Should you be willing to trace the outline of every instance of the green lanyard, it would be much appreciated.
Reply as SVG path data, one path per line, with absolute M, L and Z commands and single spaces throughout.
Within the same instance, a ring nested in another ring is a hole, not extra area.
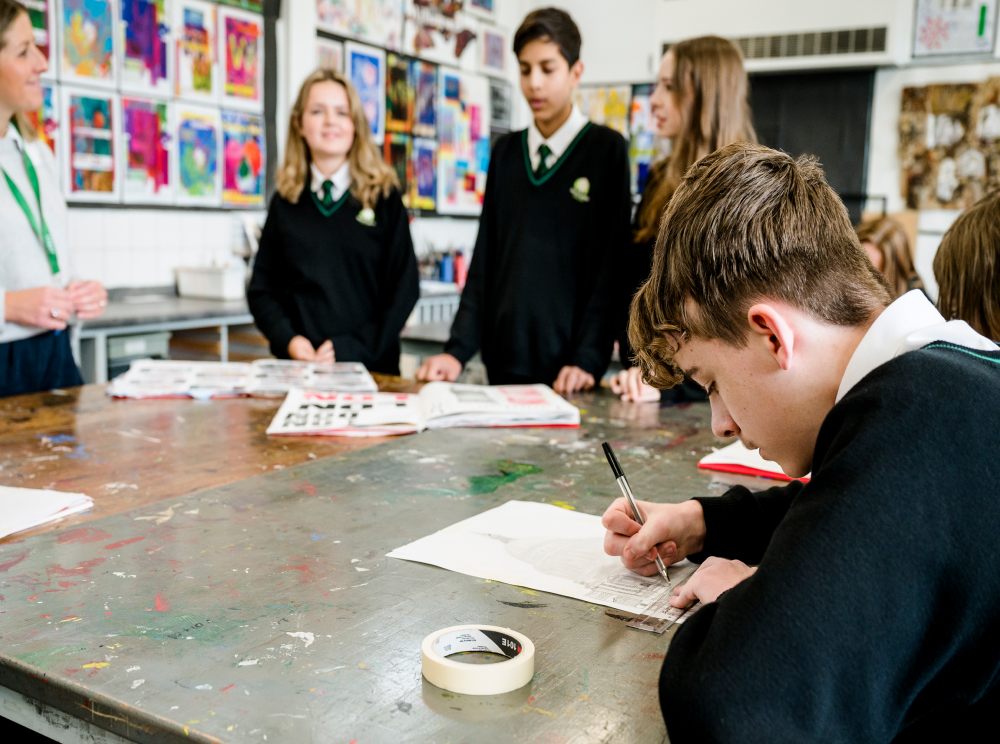
M 43 216 L 38 178 L 33 165 L 25 149 L 21 148 L 27 174 L 38 203 L 40 227 L 23 195 L 6 171 L 0 168 L 12 193 L 28 220 L 34 233 L 45 249 L 51 270 L 54 275 L 58 275 L 60 270 L 54 243 Z

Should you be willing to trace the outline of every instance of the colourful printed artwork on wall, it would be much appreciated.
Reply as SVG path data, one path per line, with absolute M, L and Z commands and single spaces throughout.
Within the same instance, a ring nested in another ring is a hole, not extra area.
M 954 0 L 916 0 L 914 24 L 913 56 L 917 57 L 968 54 L 992 55 L 995 43 L 997 22 L 997 0 L 965 0 L 961 3 Z
M 402 0 L 316 0 L 318 28 L 342 36 L 355 38 L 393 50 L 400 50 L 403 21 Z
M 395 169 L 400 185 L 400 192 L 404 206 L 409 207 L 411 202 L 410 185 L 413 175 L 412 150 L 412 139 L 410 135 L 402 133 L 391 132 L 386 135 L 384 146 L 384 160 Z
M 117 201 L 117 184 L 115 175 L 114 138 L 115 99 L 111 94 L 92 93 L 79 90 L 63 89 L 67 124 L 66 170 L 67 198 L 71 200 L 96 201 Z
M 219 110 L 192 106 L 178 106 L 177 113 L 178 202 L 184 204 L 216 205 L 221 204 L 221 172 L 219 163 L 221 132 L 221 118 Z
M 234 10 L 219 9 L 219 23 L 221 31 L 219 56 L 222 61 L 223 95 L 223 105 L 262 110 L 263 106 L 263 20 L 261 16 Z
M 214 5 L 200 0 L 175 0 L 176 74 L 175 92 L 180 97 L 198 100 L 214 100 L 216 95 L 217 66 L 216 61 L 216 9 Z
M 110 0 L 62 0 L 62 21 L 60 34 L 61 52 L 61 75 L 63 79 L 86 80 L 90 84 L 114 85 L 113 44 L 113 28 L 112 5 Z
M 168 60 L 170 21 L 167 14 L 167 0 L 120 0 L 123 41 L 122 45 L 121 84 L 124 89 L 133 89 L 138 92 L 170 92 L 170 82 L 168 78 L 170 67 Z
M 172 137 L 170 133 L 169 106 L 167 102 L 135 97 L 122 96 L 121 132 L 122 154 L 120 160 L 123 167 L 122 181 L 123 199 L 126 203 L 160 203 L 173 201 L 173 194 L 170 161 Z
M 466 3 L 452 2 L 445 0 L 405 0 L 404 23 L 402 53 L 432 62 L 456 66 L 463 70 L 476 71 L 481 66 L 479 40 L 481 23 L 466 12 L 471 7 Z
M 410 207 L 425 210 L 434 210 L 436 206 L 437 192 L 437 141 L 430 139 L 414 138 L 412 142 L 411 158 L 412 162 L 412 177 L 410 181 Z
M 54 61 L 51 54 L 52 39 L 51 34 L 51 16 L 54 11 L 54 0 L 20 0 L 28 11 L 33 29 L 35 44 L 50 63 L 49 74 L 54 75 Z
M 347 75 L 357 92 L 370 127 L 374 141 L 378 144 L 382 144 L 384 140 L 386 113 L 385 70 L 385 51 L 369 46 L 348 42 L 345 46 Z
M 331 69 L 342 73 L 344 69 L 343 61 L 344 55 L 344 46 L 343 42 L 322 38 L 317 38 L 317 66 L 322 69 Z
M 608 126 L 628 138 L 628 124 L 631 89 L 628 85 L 608 87 L 602 86 L 577 88 L 573 96 L 574 102 L 585 116 L 594 123 Z
M 631 100 L 629 127 L 630 139 L 629 143 L 630 183 L 632 193 L 641 193 L 644 187 L 656 153 L 656 129 L 651 110 L 651 97 L 654 86 L 650 84 L 633 85 Z
M 38 139 L 46 144 L 55 156 L 57 152 L 58 109 L 55 88 L 51 85 L 42 85 L 43 101 L 42 108 L 37 111 L 27 112 L 26 116 L 31 123 Z
M 439 95 L 437 199 L 437 211 L 442 214 L 479 215 L 482 205 L 490 156 L 489 119 L 489 90 L 487 78 L 456 72 L 440 68 Z
M 484 72 L 495 74 L 503 73 L 506 68 L 506 51 L 508 46 L 506 35 L 493 29 L 484 27 L 481 36 L 482 60 L 482 68 Z
M 242 112 L 222 111 L 223 140 L 223 201 L 226 206 L 264 207 L 265 147 L 263 121 L 260 115 Z
M 435 138 L 437 133 L 437 69 L 435 65 L 417 60 L 412 60 L 410 64 L 410 85 L 414 92 L 414 98 L 413 131 L 414 135 L 426 138 Z
M 903 88 L 899 128 L 899 153 L 901 165 L 901 190 L 909 209 L 964 209 L 1000 186 L 1000 77 L 992 77 L 981 83 L 955 83 Z
M 386 130 L 390 132 L 399 132 L 408 133 L 412 131 L 414 110 L 414 91 L 410 84 L 409 65 L 408 61 L 394 54 L 389 54 L 387 58 L 386 119 Z

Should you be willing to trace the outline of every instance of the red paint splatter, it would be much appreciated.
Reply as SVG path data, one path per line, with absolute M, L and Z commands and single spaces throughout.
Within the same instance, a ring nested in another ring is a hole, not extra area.
M 102 550 L 112 550 L 117 549 L 122 547 L 145 539 L 144 535 L 132 538 L 109 544 L 103 547 Z
M 59 586 L 66 588 L 71 587 L 69 586 L 74 586 L 78 583 L 77 582 L 71 581 L 62 581 L 58 582 Z
M 41 617 L 41 619 L 46 619 L 51 617 L 51 615 L 50 614 L 46 614 L 39 617 Z
M 26 601 L 35 601 L 37 596 L 37 594 L 35 594 L 28 598 Z
M 221 689 L 222 692 L 226 692 L 227 691 L 235 686 L 235 684 L 231 684 Z
M 113 536 L 109 532 L 95 528 L 85 527 L 70 530 L 60 535 L 56 543 L 60 545 L 77 542 L 83 543 L 87 543 L 105 540 Z
M 307 483 L 302 485 L 293 487 L 293 490 L 298 491 L 302 491 L 306 493 L 311 496 L 315 495 L 317 490 L 317 486 Z
M 301 565 L 299 566 L 286 566 L 279 569 L 280 570 L 296 570 L 301 571 L 305 573 L 309 572 L 307 565 Z
M 78 616 L 74 615 L 66 615 L 68 616 L 64 617 L 62 621 L 59 622 L 70 620 L 79 619 Z
M 105 559 L 102 556 L 88 561 L 83 561 L 73 568 L 69 569 L 63 567 L 59 564 L 49 564 L 46 568 L 46 572 L 49 577 L 54 575 L 59 576 L 69 576 L 73 577 L 84 576 L 90 576 L 90 572 L 94 567 L 103 563 Z
M 72 674 L 76 673 L 80 671 L 79 669 L 66 669 L 65 668 L 64 673 L 68 674 Z
M 113 614 L 109 611 L 106 611 L 105 614 L 107 615 L 111 615 Z
M 169 601 L 160 594 L 157 594 L 155 600 L 155 611 L 165 611 L 170 609 Z
M 24 552 L 8 561 L 0 564 L 0 572 L 6 573 L 11 568 L 27 558 L 30 553 L 30 550 L 25 550 Z

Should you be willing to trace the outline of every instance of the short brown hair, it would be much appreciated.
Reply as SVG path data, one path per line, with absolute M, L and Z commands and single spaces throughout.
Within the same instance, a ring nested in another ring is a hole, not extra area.
M 734 143 L 698 161 L 688 170 L 671 200 L 661 223 L 651 273 L 632 302 L 628 335 L 646 379 L 660 388 L 675 386 L 683 378 L 673 361 L 676 346 L 668 333 L 719 339 L 736 347 L 744 345 L 748 334 L 747 311 L 758 299 L 771 298 L 791 304 L 828 323 L 843 326 L 863 326 L 892 301 L 883 276 L 870 263 L 855 234 L 844 206 L 827 182 L 814 157 L 793 157 L 759 145 Z
M 514 56 L 519 56 L 523 48 L 530 42 L 536 40 L 550 41 L 558 46 L 560 52 L 571 68 L 579 59 L 582 40 L 578 27 L 567 12 L 557 8 L 551 7 L 538 9 L 529 13 L 515 33 L 513 43 Z
M 924 285 L 915 269 L 908 239 L 902 225 L 891 217 L 883 217 L 867 221 L 858 226 L 856 231 L 860 242 L 873 244 L 883 257 L 881 272 L 887 281 L 894 298 L 901 296 L 911 289 L 923 289 Z
M 962 213 L 944 236 L 933 261 L 933 271 L 939 287 L 938 308 L 945 318 L 963 320 L 979 333 L 1000 342 L 1000 191 L 996 191 L 979 201 Z

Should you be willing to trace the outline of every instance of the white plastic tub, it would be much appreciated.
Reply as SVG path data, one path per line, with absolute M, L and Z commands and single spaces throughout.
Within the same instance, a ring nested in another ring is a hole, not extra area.
M 242 265 L 228 267 L 181 267 L 177 269 L 178 292 L 179 296 L 223 300 L 231 300 L 240 299 L 245 296 L 245 269 Z

